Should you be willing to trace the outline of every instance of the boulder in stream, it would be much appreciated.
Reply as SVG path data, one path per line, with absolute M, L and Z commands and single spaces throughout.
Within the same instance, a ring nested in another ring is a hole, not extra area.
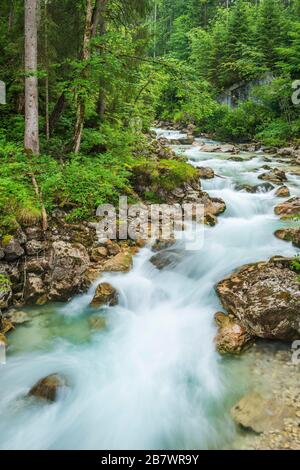
M 287 181 L 287 178 L 285 172 L 277 168 L 274 168 L 274 169 L 267 173 L 264 173 L 258 176 L 258 178 L 263 180 L 272 182 L 278 184 L 280 184 Z
M 118 301 L 118 293 L 116 289 L 108 283 L 101 283 L 97 288 L 93 299 L 91 303 L 91 307 L 98 308 L 105 305 L 109 306 L 113 306 L 117 305 Z
M 223 355 L 228 354 L 234 354 L 232 355 L 240 354 L 246 347 L 250 345 L 253 340 L 253 336 L 249 335 L 245 328 L 238 323 L 234 318 L 221 312 L 217 312 L 215 316 L 215 320 L 218 326 L 218 333 L 215 339 L 216 346 L 219 353 Z
M 208 167 L 199 167 L 197 168 L 199 175 L 199 177 L 205 179 L 211 179 L 215 177 L 215 174 L 213 169 Z
M 284 241 L 291 242 L 297 247 L 300 248 L 300 228 L 286 228 L 284 229 L 280 229 L 275 232 L 275 236 L 280 239 Z
M 251 264 L 244 266 L 217 284 L 216 289 L 223 306 L 229 314 L 233 315 L 241 326 L 251 335 L 262 338 L 290 341 L 299 338 L 300 330 L 300 285 L 297 273 L 293 271 L 291 266 L 292 260 L 288 258 L 274 257 L 270 261 Z
M 151 257 L 150 261 L 158 270 L 162 270 L 167 267 L 173 266 L 177 264 L 181 261 L 182 257 L 182 253 L 180 251 L 174 250 L 164 250 Z
M 259 393 L 254 391 L 243 397 L 231 410 L 231 414 L 235 422 L 244 429 L 259 434 L 283 429 L 285 425 L 285 420 L 295 415 L 295 409 L 271 398 L 265 398 Z
M 290 197 L 290 192 L 288 187 L 284 185 L 283 185 L 276 190 L 275 195 L 278 197 L 284 197 L 282 198 Z
M 101 267 L 101 271 L 104 272 L 123 272 L 125 273 L 130 271 L 133 265 L 133 258 L 131 253 L 127 252 L 122 252 L 107 260 Z
M 295 197 L 293 198 L 292 198 L 287 201 L 280 204 L 275 207 L 275 211 L 276 215 L 283 217 L 291 216 L 300 214 L 300 197 Z
M 61 395 L 65 392 L 68 387 L 68 381 L 66 377 L 62 375 L 58 374 L 52 374 L 42 379 L 35 384 L 29 391 L 28 396 L 32 396 L 49 401 L 50 402 L 55 402 L 59 397 Z

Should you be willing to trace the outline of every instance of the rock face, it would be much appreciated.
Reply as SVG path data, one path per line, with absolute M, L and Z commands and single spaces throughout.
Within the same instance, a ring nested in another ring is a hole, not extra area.
M 33 302 L 38 301 L 38 298 L 39 299 L 46 294 L 46 287 L 42 280 L 40 276 L 39 276 L 35 274 L 31 273 L 27 275 L 24 293 L 28 301 Z
M 290 192 L 288 187 L 286 186 L 281 186 L 281 187 L 277 189 L 275 193 L 277 197 L 290 197 Z
M 280 239 L 285 241 L 292 242 L 296 247 L 300 248 L 300 228 L 288 228 L 284 229 L 280 229 L 275 232 L 275 236 Z
M 289 341 L 299 338 L 300 328 L 300 287 L 297 274 L 291 270 L 291 260 L 286 258 L 273 258 L 268 262 L 263 262 L 244 266 L 236 272 L 217 284 L 216 289 L 224 308 L 237 319 L 238 323 L 245 328 L 248 333 L 256 337 Z
M 211 179 L 215 177 L 215 175 L 214 170 L 208 167 L 199 167 L 198 169 L 199 177 L 205 179 Z
M 215 339 L 217 349 L 220 354 L 239 354 L 250 344 L 253 339 L 251 335 L 249 335 L 244 327 L 238 324 L 236 320 L 231 317 L 221 312 L 215 315 L 215 320 L 218 326 L 219 330 L 218 334 Z
M 287 179 L 286 174 L 281 170 L 276 168 L 267 173 L 265 173 L 259 176 L 258 178 L 263 180 L 273 182 L 277 184 L 280 184 L 287 181 Z
M 4 253 L 7 261 L 14 261 L 23 256 L 25 252 L 20 243 L 18 239 L 12 238 L 3 248 Z
M 50 282 L 49 299 L 54 300 L 68 300 L 73 295 L 79 291 L 83 282 L 82 277 L 89 266 L 90 260 L 86 248 L 80 244 L 71 244 L 63 241 L 53 242 L 50 260 L 51 277 Z
M 294 409 L 272 399 L 266 399 L 256 392 L 252 392 L 241 399 L 239 403 L 231 410 L 231 414 L 236 423 L 246 430 L 249 430 L 259 434 L 284 428 L 284 420 L 290 417 L 295 413 Z
M 113 306 L 117 305 L 118 301 L 118 295 L 117 290 L 108 283 L 101 283 L 97 288 L 93 299 L 91 303 L 91 307 L 98 308 L 105 305 L 109 306 Z
M 275 214 L 283 217 L 300 214 L 300 197 L 294 197 L 285 202 L 282 203 L 275 207 Z
M 38 382 L 33 386 L 29 392 L 28 396 L 34 396 L 38 398 L 46 400 L 50 402 L 54 402 L 58 399 L 59 395 L 63 393 L 66 389 L 68 387 L 68 383 L 67 378 L 63 376 L 58 374 L 54 374 L 46 377 Z

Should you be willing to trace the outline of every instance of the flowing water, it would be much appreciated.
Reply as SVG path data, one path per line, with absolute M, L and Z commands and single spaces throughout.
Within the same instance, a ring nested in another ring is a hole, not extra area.
M 145 248 L 136 256 L 133 270 L 127 274 L 106 275 L 100 280 L 109 282 L 120 291 L 120 305 L 98 312 L 107 320 L 107 327 L 99 332 L 90 329 L 90 318 L 96 314 L 89 307 L 96 285 L 85 295 L 76 298 L 67 305 L 54 305 L 29 309 L 31 322 L 18 328 L 10 335 L 7 362 L 0 370 L 0 449 L 206 449 L 230 447 L 236 438 L 236 431 L 229 414 L 230 408 L 249 386 L 249 359 L 247 354 L 241 359 L 223 359 L 216 353 L 213 341 L 216 331 L 213 318 L 220 305 L 214 290 L 215 283 L 244 263 L 267 259 L 278 254 L 290 256 L 296 253 L 296 249 L 274 237 L 273 232 L 283 225 L 274 214 L 273 208 L 278 201 L 273 192 L 250 194 L 235 190 L 236 183 L 258 184 L 259 168 L 266 163 L 263 154 L 245 154 L 242 162 L 228 160 L 228 155 L 201 153 L 198 145 L 183 149 L 193 166 L 211 166 L 220 177 L 203 182 L 203 187 L 210 195 L 223 198 L 227 205 L 227 210 L 215 228 L 205 227 L 204 245 L 197 251 L 183 251 L 182 256 L 174 267 L 159 271 L 148 261 L 153 254 L 149 248 Z M 31 386 L 42 377 L 55 372 L 67 375 L 70 385 L 67 393 L 54 404 L 48 405 L 26 396 Z M 289 175 L 291 195 L 300 194 L 300 177 Z M 178 249 L 182 250 L 182 244 L 178 241 Z M 165 136 L 173 137 L 170 131 Z

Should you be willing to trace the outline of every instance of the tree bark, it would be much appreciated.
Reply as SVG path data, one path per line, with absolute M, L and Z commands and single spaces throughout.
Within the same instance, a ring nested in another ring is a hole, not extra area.
M 99 117 L 100 122 L 103 122 L 106 108 L 106 104 L 104 88 L 104 84 L 102 79 L 100 79 L 99 84 L 99 93 L 97 105 L 97 113 Z M 108 1 L 109 0 L 99 0 L 99 17 L 98 22 L 100 26 L 100 35 L 103 36 L 106 34 L 106 9 Z
M 48 0 L 44 0 L 44 20 L 45 28 L 44 32 L 45 36 L 44 48 L 45 58 L 45 67 L 46 71 L 45 84 L 45 112 L 46 132 L 46 138 L 48 141 L 50 137 L 50 133 L 49 110 L 49 64 L 48 31 L 48 10 L 47 6 Z
M 50 116 L 49 121 L 49 127 L 50 135 L 52 135 L 54 131 L 55 127 L 59 120 L 66 106 L 66 99 L 64 91 L 59 97 Z
M 82 59 L 84 61 L 88 61 L 90 57 L 90 42 L 92 35 L 92 22 L 94 9 L 92 0 L 86 0 L 86 14 L 84 36 L 83 40 Z M 77 103 L 77 117 L 74 132 L 73 138 L 72 149 L 77 154 L 80 150 L 83 129 L 85 117 L 85 103 L 84 99 L 79 95 Z
M 24 0 L 25 14 L 25 128 L 24 143 L 25 151 L 31 152 L 37 155 L 39 154 L 39 149 L 38 98 L 37 58 L 37 28 L 38 0 Z

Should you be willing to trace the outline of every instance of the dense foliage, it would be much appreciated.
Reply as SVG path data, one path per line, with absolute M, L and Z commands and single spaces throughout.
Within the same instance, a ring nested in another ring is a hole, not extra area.
M 189 90 L 184 81 L 169 80 L 171 84 L 164 89 L 162 118 L 194 120 L 200 130 L 215 133 L 220 139 L 241 140 L 257 139 L 268 145 L 285 145 L 289 140 L 298 139 L 300 128 L 300 120 L 299 107 L 294 106 L 291 99 L 293 80 L 299 79 L 300 55 L 300 0 L 289 1 L 273 0 L 250 1 L 240 0 L 233 1 L 199 0 L 166 0 L 159 3 L 157 18 L 157 39 L 152 46 L 154 55 L 173 58 L 189 81 Z M 242 94 L 241 99 L 234 102 L 235 92 L 230 107 L 225 104 L 225 93 L 237 85 L 241 86 Z
M 30 223 L 40 219 L 42 200 L 48 212 L 58 206 L 68 211 L 70 220 L 90 216 L 100 202 L 116 202 L 120 192 L 135 199 L 133 176 L 137 168 L 148 166 L 153 177 L 153 185 L 165 184 L 166 188 L 191 176 L 185 164 L 178 162 L 149 162 L 142 149 L 146 146 L 145 133 L 156 118 L 196 124 L 198 129 L 224 140 L 244 141 L 254 139 L 269 145 L 282 145 L 298 139 L 300 128 L 299 108 L 291 102 L 292 81 L 299 78 L 300 58 L 300 0 L 266 0 L 256 1 L 193 0 L 40 0 L 38 19 L 38 91 L 40 155 L 28 154 L 23 152 L 25 95 L 24 82 L 27 76 L 24 71 L 24 2 L 0 0 L 0 77 L 7 85 L 7 105 L 0 105 L 0 224 L 2 233 L 9 232 L 20 223 Z M 223 98 L 236 83 L 242 85 L 244 95 L 228 106 Z M 73 147 L 79 115 L 83 129 L 77 148 Z M 93 8 L 93 32 L 87 23 L 88 4 Z M 38 197 L 32 183 L 32 174 L 36 178 L 42 198 Z M 167 177 L 160 178 L 164 166 L 168 166 Z M 156 194 L 145 194 L 145 198 L 155 200 Z

